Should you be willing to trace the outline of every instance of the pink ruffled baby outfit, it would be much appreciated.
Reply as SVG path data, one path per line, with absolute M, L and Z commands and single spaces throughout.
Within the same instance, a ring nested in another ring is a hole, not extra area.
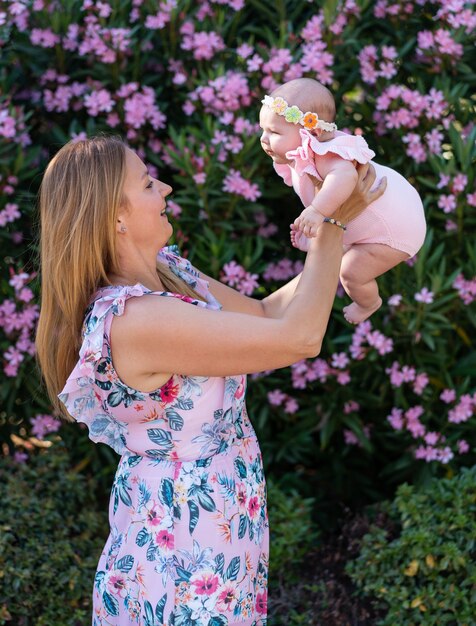
M 426 224 L 422 202 L 418 192 L 406 179 L 393 169 L 383 166 L 372 161 L 378 180 L 385 176 L 387 180 L 387 188 L 383 195 L 371 204 L 356 218 L 350 222 L 344 235 L 344 245 L 364 243 L 375 243 L 384 244 L 407 253 L 411 256 L 415 255 L 423 244 L 426 232 Z M 362 137 L 336 131 L 333 139 L 322 143 L 306 129 L 300 129 L 301 145 L 296 149 L 286 153 L 286 158 L 290 160 L 291 164 L 274 164 L 274 168 L 288 186 L 292 186 L 305 206 L 309 206 L 314 198 L 314 186 L 309 174 L 322 181 L 319 171 L 319 161 L 328 153 L 335 154 L 346 160 L 353 161 L 363 164 L 368 163 L 375 155 Z
M 162 250 L 158 257 L 205 298 L 205 302 L 169 292 L 152 292 L 142 285 L 104 287 L 95 293 L 86 312 L 80 358 L 59 397 L 74 418 L 88 425 L 90 439 L 113 447 L 121 457 L 112 488 L 109 512 L 110 534 L 100 558 L 95 578 L 93 601 L 93 626 L 186 626 L 266 626 L 268 556 L 268 528 L 265 485 L 260 449 L 245 407 L 246 376 L 216 377 L 174 375 L 163 386 L 152 392 L 142 392 L 125 385 L 115 370 L 111 355 L 110 332 L 113 317 L 123 314 L 128 299 L 145 295 L 179 298 L 190 305 L 216 310 L 221 308 L 196 270 L 170 247 Z

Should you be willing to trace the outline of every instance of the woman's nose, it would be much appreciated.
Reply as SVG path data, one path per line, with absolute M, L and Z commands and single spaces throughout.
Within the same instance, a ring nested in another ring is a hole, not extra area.
M 160 181 L 159 183 L 160 185 L 160 190 L 162 194 L 164 197 L 170 194 L 173 190 L 173 188 L 169 185 Z

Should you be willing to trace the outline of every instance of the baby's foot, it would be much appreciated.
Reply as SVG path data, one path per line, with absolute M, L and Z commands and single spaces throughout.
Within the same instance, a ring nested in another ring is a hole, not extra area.
M 354 324 L 358 324 L 364 321 L 380 308 L 382 304 L 382 299 L 379 297 L 375 304 L 370 307 L 363 307 L 354 302 L 344 308 L 343 311 L 345 319 L 350 323 Z
M 307 237 L 293 225 L 292 223 L 290 227 L 291 229 L 290 235 L 292 246 L 304 252 L 309 251 L 310 239 Z

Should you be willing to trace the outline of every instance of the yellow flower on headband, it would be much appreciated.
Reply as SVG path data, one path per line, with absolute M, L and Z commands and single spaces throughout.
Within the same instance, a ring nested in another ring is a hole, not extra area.
M 301 122 L 305 129 L 312 130 L 316 128 L 318 122 L 318 118 L 317 114 L 310 112 L 306 112 L 303 117 L 302 122 Z
M 282 98 L 280 97 L 276 97 L 278 98 L 274 98 L 273 104 L 271 106 L 272 110 L 279 115 L 280 114 L 281 114 L 285 111 L 288 106 L 287 102 Z
M 295 105 L 287 108 L 284 116 L 286 121 L 292 123 L 296 124 L 300 122 L 302 117 L 303 117 L 303 114 L 299 108 Z

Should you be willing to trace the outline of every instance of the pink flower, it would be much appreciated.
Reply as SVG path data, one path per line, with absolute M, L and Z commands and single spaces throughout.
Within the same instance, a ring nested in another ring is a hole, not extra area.
M 248 58 L 251 54 L 253 54 L 254 49 L 250 46 L 248 44 L 244 43 L 236 49 L 236 53 L 241 57 L 244 59 Z
M 441 449 L 438 450 L 437 454 L 437 458 L 441 463 L 446 464 L 451 460 L 454 458 L 454 454 L 451 449 L 447 446 L 445 448 Z
M 191 579 L 191 583 L 195 588 L 195 592 L 199 595 L 212 595 L 216 591 L 219 582 L 219 578 L 212 572 L 202 572 L 195 580 Z
M 415 394 L 420 395 L 421 395 L 423 391 L 428 384 L 429 383 L 429 379 L 426 373 L 422 372 L 424 373 L 421 373 L 416 376 L 415 381 L 413 387 Z
M 268 392 L 267 397 L 270 404 L 274 406 L 279 406 L 283 403 L 286 398 L 287 397 L 285 393 L 278 389 L 275 389 L 274 391 Z
M 433 302 L 434 300 L 434 294 L 425 287 L 423 287 L 421 291 L 416 293 L 414 297 L 416 301 L 423 303 L 429 304 Z
M 221 611 L 232 611 L 236 605 L 237 599 L 237 590 L 234 582 L 228 582 L 223 586 L 221 587 L 218 595 L 217 604 L 217 608 Z
M 344 386 L 346 385 L 351 381 L 351 377 L 347 369 L 346 371 L 339 371 L 337 374 L 336 379 L 339 384 Z
M 347 445 L 354 445 L 361 446 L 361 443 L 357 437 L 354 432 L 347 429 L 344 429 L 343 433 L 344 435 L 344 440 Z
M 224 180 L 223 187 L 223 191 L 240 195 L 246 199 L 254 202 L 262 195 L 257 185 L 246 180 L 239 171 L 232 169 L 231 168 Z
M 400 294 L 393 294 L 388 300 L 388 302 L 389 306 L 396 307 L 400 305 L 402 299 L 402 295 Z
M 114 106 L 114 102 L 111 97 L 109 93 L 106 89 L 102 89 L 98 91 L 94 91 L 90 94 L 85 96 L 84 101 L 89 115 L 93 116 L 97 116 L 101 112 L 110 112 Z
M 166 550 L 172 550 L 174 547 L 174 535 L 170 533 L 166 530 L 161 530 L 156 535 L 156 541 L 157 545 L 158 545 Z
M 475 207 L 476 205 L 476 192 L 471 193 L 473 194 L 468 194 L 466 197 L 466 198 L 468 205 Z
M 127 579 L 125 575 L 119 572 L 116 572 L 108 577 L 107 582 L 107 587 L 110 592 L 123 598 L 127 596 Z
M 249 499 L 248 504 L 248 511 L 249 515 L 251 518 L 255 518 L 259 513 L 260 509 L 259 501 L 257 496 L 254 496 Z
M 350 361 L 346 353 L 342 352 L 340 353 L 334 353 L 331 358 L 331 365 L 336 368 L 343 369 L 348 365 Z
M 440 395 L 440 399 L 447 404 L 448 404 L 454 401 L 456 397 L 456 391 L 453 389 L 444 389 L 442 393 Z
M 465 174 L 459 173 L 454 177 L 452 185 L 452 191 L 455 193 L 459 193 L 463 191 L 468 183 L 468 178 Z
M 456 197 L 453 195 L 440 195 L 438 202 L 438 207 L 442 209 L 444 213 L 454 212 L 456 208 Z
M 458 448 L 458 451 L 460 454 L 464 454 L 468 452 L 470 448 L 469 444 L 464 440 L 458 440 L 457 444 Z
M 471 280 L 466 280 L 462 274 L 459 274 L 456 278 L 453 283 L 453 288 L 457 289 L 460 297 L 466 305 L 471 304 L 476 298 L 476 277 Z
M 350 413 L 358 411 L 360 409 L 360 405 L 356 402 L 352 400 L 347 402 L 344 405 L 344 414 L 350 414 Z
M 30 39 L 32 44 L 40 46 L 46 48 L 51 48 L 60 42 L 60 37 L 54 33 L 49 29 L 45 29 L 33 28 L 31 32 Z
M 206 173 L 204 172 L 200 172 L 192 176 L 197 185 L 200 185 L 205 183 L 206 181 Z
M 61 428 L 61 422 L 57 419 L 50 415 L 45 415 L 39 414 L 30 420 L 32 427 L 31 432 L 39 439 L 43 439 L 48 434 L 56 432 Z
M 20 464 L 26 462 L 28 458 L 28 454 L 24 452 L 20 451 L 16 451 L 13 456 L 14 463 L 15 462 Z
M 268 614 L 267 613 L 267 592 L 265 589 L 262 593 L 258 593 L 256 596 L 256 609 L 257 613 L 264 615 Z
M 442 173 L 440 173 L 439 176 L 440 179 L 438 185 L 437 183 L 437 188 L 440 189 L 445 187 L 449 184 L 451 177 Z
M 0 227 L 4 226 L 8 223 L 12 222 L 20 218 L 21 216 L 18 205 L 13 203 L 6 203 L 4 209 L 0 211 Z
M 475 407 L 475 403 L 472 397 L 468 394 L 463 394 L 460 398 L 459 402 L 453 409 L 449 411 L 448 416 L 448 421 L 452 423 L 462 423 L 468 421 L 472 416 L 474 412 Z
M 402 409 L 394 407 L 391 412 L 387 417 L 387 419 L 391 426 L 396 430 L 402 430 L 403 426 L 404 426 L 403 413 Z
M 242 266 L 237 264 L 233 259 L 232 261 L 224 265 L 223 269 L 223 273 L 220 280 L 231 286 L 235 287 L 241 293 L 245 295 L 251 295 L 253 292 L 259 285 L 257 281 L 258 275 L 247 272 Z
M 289 414 L 293 414 L 297 412 L 299 408 L 299 405 L 296 399 L 288 397 L 285 404 L 284 408 L 285 412 Z
M 440 438 L 440 434 L 436 432 L 428 432 L 424 437 L 424 441 L 429 445 L 433 446 L 437 444 Z

